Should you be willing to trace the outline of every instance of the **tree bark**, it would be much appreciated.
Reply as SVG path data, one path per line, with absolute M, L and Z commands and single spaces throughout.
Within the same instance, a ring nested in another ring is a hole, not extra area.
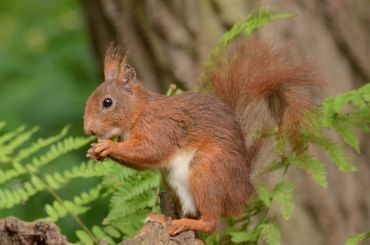
M 30 222 L 26 222 L 13 217 L 9 217 L 0 220 L 0 245 L 40 245 L 44 244 L 57 245 L 71 245 L 74 243 L 69 243 L 65 236 L 61 234 L 58 227 L 53 223 L 40 221 Z M 159 222 L 150 222 L 144 225 L 138 234 L 132 239 L 121 241 L 118 245 L 144 245 L 151 244 L 174 245 L 205 245 L 202 241 L 196 238 L 194 231 L 187 231 L 175 236 L 170 236 Z M 108 243 L 100 240 L 99 245 L 107 245 Z
M 244 1 L 240 0 L 213 0 L 201 1 L 193 0 L 181 1 L 147 0 L 134 1 L 124 0 L 81 0 L 93 46 L 99 60 L 103 60 L 105 49 L 112 39 L 124 39 L 129 50 L 129 61 L 136 69 L 143 82 L 153 89 L 165 92 L 171 82 L 182 88 L 189 89 L 196 85 L 202 63 L 225 31 L 248 14 L 255 6 L 273 4 L 279 11 L 297 14 L 297 16 L 289 20 L 275 22 L 263 28 L 258 34 L 282 44 L 291 43 L 292 47 L 305 59 L 313 60 L 321 70 L 326 83 L 319 95 L 312 95 L 318 103 L 321 98 L 359 87 L 370 80 L 370 33 L 368 29 L 370 22 L 370 2 L 365 0 L 352 1 L 346 0 L 279 1 L 265 0 Z M 280 220 L 283 237 L 283 244 L 320 244 L 333 245 L 342 244 L 351 235 L 370 229 L 370 195 L 365 194 L 370 183 L 369 164 L 365 163 L 370 156 L 369 137 L 362 135 L 362 155 L 353 154 L 353 161 L 358 167 L 358 173 L 341 173 L 331 164 L 326 165 L 329 175 L 329 188 L 325 190 L 315 184 L 307 174 L 294 169 L 289 170 L 288 176 L 296 185 L 296 209 L 292 218 L 288 221 Z
M 133 238 L 129 240 L 122 241 L 119 245 L 143 245 L 152 244 L 175 245 L 203 245 L 205 243 L 195 237 L 195 233 L 192 231 L 187 231 L 183 232 L 178 235 L 174 236 L 170 236 L 165 230 L 163 226 L 159 222 L 154 223 L 150 222 L 150 223 L 144 225 L 138 234 Z
M 66 237 L 61 234 L 58 227 L 52 223 L 39 221 L 33 222 L 25 222 L 13 217 L 8 217 L 0 220 L 0 245 L 13 245 L 20 244 L 24 245 L 45 244 L 72 245 L 67 241 Z

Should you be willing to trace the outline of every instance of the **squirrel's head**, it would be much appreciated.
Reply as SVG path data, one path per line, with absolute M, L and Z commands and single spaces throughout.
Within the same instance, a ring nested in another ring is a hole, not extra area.
M 105 139 L 117 136 L 123 136 L 129 129 L 133 110 L 137 101 L 136 93 L 140 87 L 139 83 L 137 81 L 136 74 L 134 68 L 128 65 L 127 62 L 126 52 L 121 44 L 112 43 L 106 53 L 104 64 L 104 73 L 105 81 L 97 87 L 88 99 L 85 109 L 84 118 L 84 130 L 87 135 L 95 135 L 99 138 Z

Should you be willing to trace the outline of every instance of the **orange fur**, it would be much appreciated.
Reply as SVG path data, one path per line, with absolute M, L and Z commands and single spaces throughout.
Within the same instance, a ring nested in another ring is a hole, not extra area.
M 243 40 L 238 43 L 225 56 L 215 58 L 215 69 L 210 68 L 206 70 L 212 86 L 214 95 L 187 92 L 177 96 L 168 97 L 147 90 L 137 80 L 134 69 L 126 64 L 126 57 L 121 48 L 110 48 L 107 54 L 105 67 L 106 81 L 99 86 L 88 99 L 84 117 L 84 126 L 86 134 L 95 134 L 100 138 L 99 142 L 92 145 L 88 152 L 89 157 L 100 160 L 106 157 L 110 157 L 127 166 L 134 168 L 160 168 L 167 176 L 178 159 L 190 159 L 188 174 L 185 179 L 186 188 L 180 190 L 171 190 L 178 195 L 191 194 L 197 212 L 192 219 L 184 212 L 184 219 L 174 220 L 167 230 L 173 235 L 187 229 L 211 232 L 215 229 L 221 217 L 225 215 L 239 215 L 244 209 L 247 199 L 253 194 L 253 187 L 250 178 L 250 168 L 260 154 L 264 143 L 262 139 L 254 139 L 249 136 L 256 129 L 265 129 L 275 125 L 295 132 L 296 125 L 303 120 L 304 113 L 309 104 L 301 92 L 306 86 L 316 84 L 310 72 L 311 68 L 306 65 L 291 65 L 285 58 L 284 53 L 270 47 L 267 43 L 253 39 L 248 41 Z M 103 108 L 102 101 L 106 98 L 112 99 L 113 103 L 109 108 Z M 117 136 L 127 141 L 115 142 L 108 139 Z M 183 200 L 184 196 L 178 197 L 178 201 Z
M 310 87 L 316 87 L 321 83 L 313 65 L 308 63 L 293 62 L 291 52 L 288 47 L 281 48 L 275 47 L 272 43 L 252 37 L 248 39 L 243 38 L 235 42 L 226 53 L 215 57 L 213 65 L 204 71 L 209 80 L 207 84 L 213 93 L 231 107 L 237 120 L 241 126 L 250 159 L 257 159 L 267 144 L 263 138 L 253 137 L 253 132 L 275 128 L 287 132 L 293 140 L 301 126 L 308 126 L 305 114 L 311 106 L 307 93 Z

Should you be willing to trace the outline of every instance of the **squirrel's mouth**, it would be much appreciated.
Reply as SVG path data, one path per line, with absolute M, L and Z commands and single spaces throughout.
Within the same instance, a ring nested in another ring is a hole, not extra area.
M 121 137 L 117 134 L 115 134 L 111 132 L 106 132 L 106 133 L 99 135 L 97 135 L 97 138 L 100 140 L 105 140 L 110 139 L 114 140 L 112 139 L 117 138 L 119 139 Z
M 118 131 L 118 129 L 113 129 L 113 130 L 100 135 L 97 135 L 98 139 L 103 140 L 110 139 L 114 141 L 118 141 L 119 142 L 124 141 L 128 139 L 128 132 L 124 132 L 122 133 L 120 132 L 121 130 Z
M 115 135 L 111 135 L 103 134 L 105 135 L 101 135 L 97 136 L 98 140 L 105 140 L 110 139 L 114 141 L 121 141 L 121 138 L 123 137 Z
M 121 130 L 118 128 L 114 127 L 109 130 L 105 130 L 105 132 L 102 132 L 98 135 L 97 136 L 98 138 L 103 140 L 115 138 L 113 137 L 119 137 L 121 134 Z

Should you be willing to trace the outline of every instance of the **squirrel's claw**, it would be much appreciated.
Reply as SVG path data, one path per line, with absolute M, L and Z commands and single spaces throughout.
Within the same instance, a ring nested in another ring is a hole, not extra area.
M 180 233 L 189 229 L 186 225 L 185 226 L 181 220 L 174 220 L 172 221 L 171 221 L 167 228 L 167 232 L 172 236 L 174 236 Z
M 95 152 L 96 153 L 100 154 L 104 151 L 108 150 L 110 147 L 111 141 L 109 140 L 102 140 L 97 143 L 96 144 L 94 148 Z
M 105 158 L 95 152 L 95 149 L 96 143 L 92 143 L 94 144 L 91 144 L 91 146 L 88 150 L 86 156 L 87 157 L 93 160 L 95 160 L 99 161 L 104 159 Z
M 110 154 L 113 147 L 114 142 L 110 140 L 100 140 L 99 142 L 95 144 L 93 148 L 94 152 L 94 154 L 98 155 L 99 157 L 103 158 L 109 155 Z

